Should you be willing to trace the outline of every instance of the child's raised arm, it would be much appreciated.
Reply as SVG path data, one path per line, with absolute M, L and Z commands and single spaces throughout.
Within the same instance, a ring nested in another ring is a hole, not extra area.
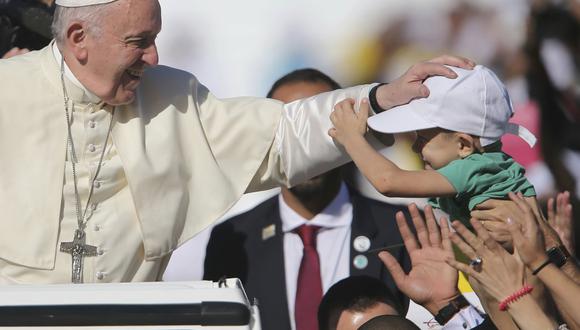
M 348 99 L 337 104 L 330 117 L 334 127 L 328 131 L 330 136 L 344 146 L 346 150 L 362 173 L 380 193 L 390 197 L 436 197 L 456 194 L 456 190 L 444 176 L 437 172 L 432 170 L 410 171 L 401 169 L 395 164 L 373 149 L 364 137 L 367 130 L 366 122 L 369 114 L 369 107 L 368 100 L 363 100 L 358 113 L 354 109 L 354 100 Z

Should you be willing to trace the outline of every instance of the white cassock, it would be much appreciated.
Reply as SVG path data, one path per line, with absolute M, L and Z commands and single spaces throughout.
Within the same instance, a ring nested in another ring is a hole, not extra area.
M 190 73 L 162 66 L 145 71 L 134 103 L 114 109 L 99 100 L 82 86 L 69 71 L 64 77 L 70 99 L 69 108 L 73 109 L 71 129 L 78 161 L 76 166 L 81 204 L 84 209 L 89 192 L 89 186 L 104 147 L 103 164 L 94 184 L 86 228 L 86 243 L 97 247 L 98 255 L 84 258 L 83 278 L 85 282 L 152 281 L 159 279 L 173 250 L 221 216 L 246 192 L 267 189 L 281 184 L 292 185 L 346 162 L 348 158 L 326 134 L 330 126 L 329 115 L 336 103 L 348 97 L 360 100 L 368 95 L 372 85 L 359 86 L 323 94 L 286 105 L 274 100 L 244 97 L 220 100 L 216 98 Z M 59 251 L 60 243 L 71 241 L 77 226 L 75 198 L 70 159 L 67 155 L 67 132 L 58 51 L 51 45 L 41 50 L 0 62 L 0 284 L 27 283 L 66 283 L 71 281 L 71 255 Z M 105 142 L 110 122 L 112 127 L 109 139 Z

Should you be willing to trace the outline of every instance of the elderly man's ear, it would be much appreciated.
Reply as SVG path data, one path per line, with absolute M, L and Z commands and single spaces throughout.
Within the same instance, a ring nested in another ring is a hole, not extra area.
M 87 42 L 87 30 L 83 23 L 78 22 L 74 22 L 68 27 L 67 32 L 66 47 L 79 62 L 83 64 L 85 63 L 88 57 Z

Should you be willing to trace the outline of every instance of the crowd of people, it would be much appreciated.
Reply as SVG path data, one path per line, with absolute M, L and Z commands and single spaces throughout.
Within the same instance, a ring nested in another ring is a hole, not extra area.
M 564 153 L 577 148 L 578 95 L 573 82 L 545 68 L 552 58 L 568 59 L 569 69 L 576 63 L 577 38 L 578 18 L 555 7 L 536 5 L 527 50 L 531 94 L 537 98 L 543 124 L 538 138 L 544 158 L 561 193 L 545 202 L 526 177 L 524 167 L 506 153 L 501 141 L 509 133 L 533 147 L 537 138 L 523 126 L 511 121 L 514 111 L 508 89 L 493 70 L 462 57 L 444 55 L 415 64 L 388 83 L 374 83 L 342 88 L 334 79 L 315 69 L 299 69 L 275 81 L 266 97 L 217 98 L 190 73 L 160 65 L 155 41 L 162 27 L 158 0 L 58 0 L 34 2 L 42 14 L 29 33 L 34 33 L 46 18 L 54 16 L 47 45 L 16 43 L 18 15 L 4 16 L 11 25 L 0 31 L 11 42 L 0 61 L 0 186 L 0 285 L 159 281 L 174 250 L 221 217 L 245 193 L 281 186 L 281 193 L 213 228 L 204 263 L 204 279 L 240 278 L 249 297 L 258 301 L 263 329 L 415 329 L 419 326 L 405 318 L 411 300 L 425 308 L 443 329 L 580 329 L 580 274 L 575 254 L 574 207 L 578 192 Z M 344 180 L 343 171 L 351 160 L 377 191 L 388 197 L 426 197 L 430 204 L 421 209 L 412 203 L 405 207 L 365 197 Z M 424 170 L 405 170 L 375 150 L 393 144 L 393 133 L 414 137 L 412 149 L 425 164 Z M 482 305 L 466 298 L 457 286 L 463 272 Z M 433 209 L 443 210 L 449 217 L 437 217 Z

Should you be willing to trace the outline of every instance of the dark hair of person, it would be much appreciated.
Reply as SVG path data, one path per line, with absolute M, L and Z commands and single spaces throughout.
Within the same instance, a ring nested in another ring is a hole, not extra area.
M 293 71 L 285 75 L 277 80 L 272 86 L 270 90 L 267 94 L 267 98 L 272 98 L 275 91 L 280 87 L 287 84 L 298 83 L 302 82 L 321 83 L 327 84 L 333 90 L 342 88 L 339 84 L 331 78 L 325 74 L 318 70 L 310 68 L 306 68 Z
M 336 329 L 340 316 L 343 311 L 348 310 L 355 312 L 362 312 L 374 306 L 379 303 L 384 303 L 391 306 L 401 314 L 402 310 L 401 306 L 397 304 L 393 295 L 385 284 L 378 279 L 368 276 L 351 276 L 336 283 L 331 287 L 323 297 L 318 310 L 318 321 L 320 330 Z
M 381 315 L 373 318 L 369 320 L 363 324 L 357 329 L 362 330 L 381 330 L 385 329 L 396 330 L 415 330 L 420 328 L 412 322 L 402 316 L 396 315 Z

